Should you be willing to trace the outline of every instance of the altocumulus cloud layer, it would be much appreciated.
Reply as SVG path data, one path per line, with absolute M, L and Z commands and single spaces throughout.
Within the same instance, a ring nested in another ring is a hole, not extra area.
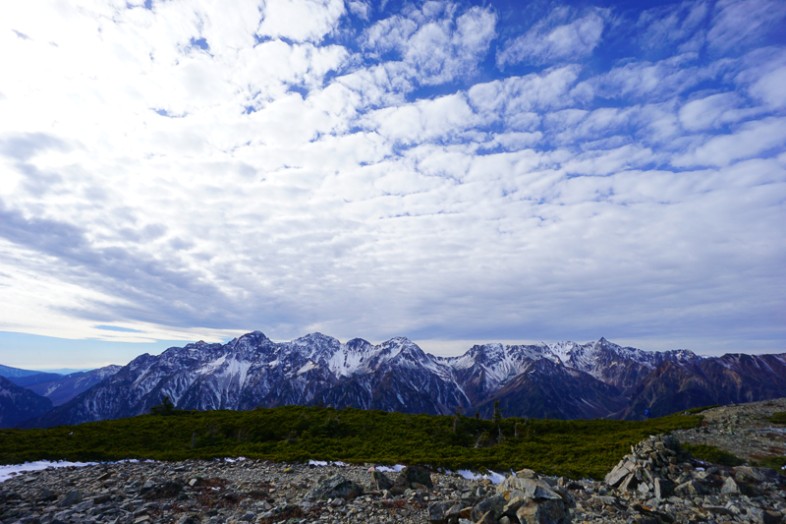
M 783 350 L 786 337 L 786 36 L 786 4 L 778 0 L 732 0 L 649 3 L 575 2 L 434 2 L 286 0 L 220 2 L 87 0 L 80 2 L 3 2 L 0 11 L 0 331 L 68 338 L 131 342 L 164 339 L 222 338 L 255 328 L 282 339 L 317 330 L 341 337 L 362 336 L 376 341 L 401 333 L 422 342 L 465 350 L 458 341 L 588 339 L 604 336 L 653 349 L 688 346 L 699 352 Z M 2 345 L 6 363 L 13 348 Z

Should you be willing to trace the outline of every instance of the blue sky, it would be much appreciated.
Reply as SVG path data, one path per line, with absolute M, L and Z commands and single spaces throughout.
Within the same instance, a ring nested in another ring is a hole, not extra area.
M 591 340 L 601 337 L 647 349 L 688 348 L 703 354 L 786 351 L 786 31 L 786 3 L 779 0 L 652 2 L 433 2 L 304 0 L 218 1 L 86 1 L 78 2 L 5 2 L 0 12 L 0 363 L 25 367 L 85 367 L 126 362 L 141 352 L 157 352 L 179 341 L 224 340 L 256 328 L 281 341 L 319 330 L 344 340 L 357 336 L 376 342 L 404 334 L 436 354 L 463 353 L 473 342 Z

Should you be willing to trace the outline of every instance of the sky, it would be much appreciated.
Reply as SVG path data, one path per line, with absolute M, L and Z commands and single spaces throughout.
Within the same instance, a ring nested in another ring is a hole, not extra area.
M 0 2 L 0 364 L 31 368 L 96 367 L 195 340 L 222 341 L 258 329 L 274 340 L 290 340 L 316 330 L 343 340 L 359 337 L 375 342 L 406 335 L 432 354 L 459 354 L 478 342 L 588 341 L 602 338 L 650 350 L 687 348 L 701 354 L 785 352 L 786 343 L 786 3 L 781 0 L 520 2 L 312 0 L 90 0 L 70 1 Z

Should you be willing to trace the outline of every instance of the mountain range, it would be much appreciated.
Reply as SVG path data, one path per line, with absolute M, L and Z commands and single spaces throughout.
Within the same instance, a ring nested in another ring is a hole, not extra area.
M 55 407 L 63 404 L 120 370 L 121 366 L 108 366 L 93 370 L 76 372 L 65 374 L 27 370 L 0 365 L 0 428 L 17 426 L 24 421 L 41 416 Z
M 222 409 L 242 410 L 291 404 L 362 408 L 415 413 L 448 414 L 459 412 L 489 417 L 498 408 L 504 416 L 559 418 L 637 418 L 659 416 L 697 406 L 744 402 L 786 396 L 786 354 L 770 355 L 729 354 L 719 357 L 701 357 L 687 350 L 652 352 L 617 345 L 603 338 L 595 342 L 524 345 L 487 344 L 474 346 L 459 357 L 430 356 L 408 338 L 398 337 L 376 345 L 357 337 L 345 343 L 317 332 L 289 342 L 274 342 L 257 330 L 223 344 L 199 342 L 168 349 L 158 356 L 143 354 L 119 369 L 105 370 L 101 380 L 64 403 L 31 418 L 24 426 L 49 426 L 126 417 L 147 413 L 167 396 L 177 408 L 201 410 Z

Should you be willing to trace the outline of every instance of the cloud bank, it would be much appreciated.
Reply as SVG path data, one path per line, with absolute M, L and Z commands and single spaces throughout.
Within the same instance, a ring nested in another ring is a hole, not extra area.
M 336 336 L 380 340 L 402 333 L 428 346 L 464 351 L 464 341 L 610 338 L 652 349 L 689 347 L 699 352 L 782 351 L 786 340 L 786 251 L 782 224 L 786 222 L 786 72 L 785 5 L 773 0 L 682 2 L 653 8 L 556 5 L 523 11 L 503 3 L 282 0 L 221 2 L 93 1 L 70 5 L 54 2 L 0 6 L 0 195 L 0 331 L 113 342 L 225 338 L 255 328 L 282 339 L 317 330 Z M 12 364 L 14 348 L 0 337 L 0 361 Z

